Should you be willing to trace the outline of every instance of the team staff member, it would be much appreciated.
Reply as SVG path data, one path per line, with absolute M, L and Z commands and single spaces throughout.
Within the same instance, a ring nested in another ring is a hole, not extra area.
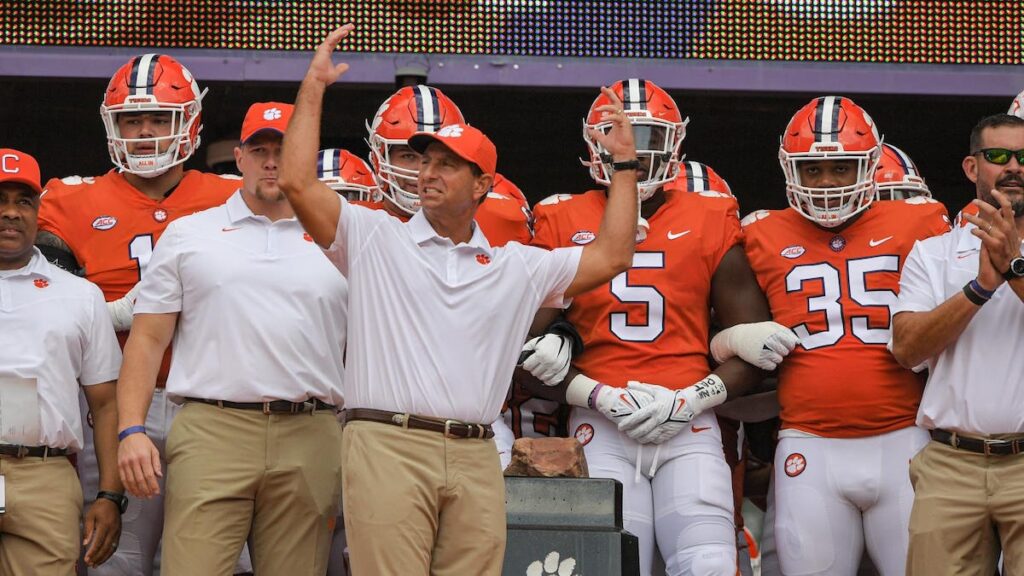
M 778 398 L 782 423 L 774 467 L 775 531 L 782 572 L 789 574 L 849 576 L 856 575 L 865 546 L 882 576 L 903 574 L 912 491 L 907 474 L 907 463 L 927 441 L 927 433 L 913 425 L 924 378 L 898 365 L 886 347 L 890 334 L 890 307 L 895 303 L 901 265 L 915 241 L 950 230 L 944 206 L 924 197 L 876 203 L 875 171 L 881 154 L 881 139 L 870 116 L 849 98 L 828 95 L 811 101 L 794 114 L 781 138 L 779 157 L 786 178 L 787 210 L 757 211 L 743 220 L 748 258 L 770 303 L 773 317 L 799 334 L 801 342 L 779 367 Z
M 964 172 L 976 187 L 978 213 L 962 212 L 967 225 L 955 227 L 949 234 L 919 242 L 909 256 L 901 278 L 899 299 L 894 311 L 893 353 L 902 365 L 910 367 L 926 361 L 930 372 L 916 422 L 930 431 L 932 440 L 912 461 L 910 471 L 915 490 L 906 573 L 912 575 L 993 574 L 1001 547 L 1007 575 L 1024 571 L 1024 457 L 1020 454 L 1024 438 L 1024 387 L 1020 386 L 1024 367 L 1024 265 L 1020 240 L 1024 233 L 1024 119 L 1002 114 L 983 118 L 971 132 L 970 153 L 963 161 Z
M 176 344 L 166 391 L 173 401 L 185 402 L 167 441 L 167 485 L 163 574 L 229 574 L 251 531 L 254 571 L 263 574 L 324 574 L 340 497 L 341 431 L 334 413 L 341 406 L 347 299 L 346 283 L 303 230 L 277 184 L 282 135 L 292 111 L 292 105 L 270 102 L 251 105 L 243 123 L 240 147 L 235 152 L 243 186 L 226 204 L 176 221 L 167 229 L 142 283 L 121 380 L 119 467 L 129 492 L 145 498 L 159 494 L 159 455 L 143 426 L 162 355 L 173 334 Z
M 199 146 L 202 127 L 202 103 L 204 92 L 184 65 L 167 55 L 146 54 L 133 57 L 114 73 L 104 93 L 100 114 L 107 136 L 107 148 L 115 169 L 95 178 L 74 176 L 48 181 L 41 206 L 38 245 L 48 259 L 73 272 L 84 267 L 83 275 L 101 288 L 108 303 L 108 309 L 122 345 L 128 337 L 137 282 L 143 277 L 154 247 L 167 225 L 177 218 L 221 204 L 238 188 L 239 180 L 182 168 Z M 124 531 L 117 554 L 99 570 L 90 570 L 91 576 L 146 576 L 153 571 L 163 524 L 163 498 L 159 497 L 147 500 L 131 499 L 124 517 Z M 162 454 L 165 436 L 178 409 L 163 394 L 169 356 L 161 370 L 146 426 Z M 92 428 L 84 428 L 86 447 L 77 463 L 88 504 L 95 493 L 98 480 L 96 463 L 92 456 Z
M 6 427 L 13 427 L 18 414 L 11 411 L 15 398 L 14 385 L 23 385 L 26 395 L 21 400 L 38 406 L 38 438 L 11 437 L 0 431 L 0 496 L 7 509 L 0 511 L 0 573 L 16 575 L 73 574 L 81 546 L 80 528 L 83 500 L 76 474 L 65 455 L 81 450 L 84 444 L 78 402 L 78 389 L 81 385 L 94 416 L 100 493 L 85 515 L 86 564 L 94 567 L 106 561 L 117 547 L 125 498 L 116 471 L 116 424 L 115 385 L 121 356 L 101 292 L 92 284 L 50 264 L 33 245 L 37 232 L 40 188 L 38 164 L 30 155 L 11 149 L 0 149 L 0 327 L 0 386 L 7 387 L 7 402 L 1 408 Z
M 499 574 L 505 545 L 504 489 L 489 423 L 496 420 L 530 322 L 539 306 L 562 306 L 567 299 L 607 281 L 630 264 L 637 216 L 632 131 L 617 99 L 602 111 L 615 121 L 609 134 L 597 135 L 616 162 L 627 163 L 614 177 L 601 238 L 585 247 L 549 252 L 515 243 L 492 249 L 473 219 L 477 206 L 492 185 L 497 161 L 495 146 L 479 130 L 459 123 L 432 132 L 415 134 L 409 144 L 422 155 L 417 191 L 422 209 L 407 222 L 348 203 L 316 179 L 316 149 L 323 93 L 348 67 L 331 63 L 331 53 L 354 27 L 347 25 L 333 31 L 318 48 L 300 90 L 296 110 L 286 140 L 281 184 L 302 222 L 319 245 L 331 247 L 333 261 L 348 278 L 351 289 L 352 318 L 346 391 L 349 402 L 345 438 L 345 519 L 354 574 Z

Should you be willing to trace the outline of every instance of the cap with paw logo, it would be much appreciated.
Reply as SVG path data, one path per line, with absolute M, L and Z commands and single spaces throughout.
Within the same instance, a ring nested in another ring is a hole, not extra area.
M 418 152 L 423 153 L 431 142 L 437 142 L 445 146 L 458 156 L 467 161 L 476 165 L 485 173 L 493 177 L 496 171 L 497 155 L 495 146 L 480 130 L 465 124 L 453 124 L 443 127 L 436 132 L 418 132 L 408 139 L 409 146 Z
M 269 130 L 283 135 L 294 110 L 294 105 L 276 102 L 259 102 L 251 105 L 243 121 L 240 141 L 243 145 L 258 133 Z

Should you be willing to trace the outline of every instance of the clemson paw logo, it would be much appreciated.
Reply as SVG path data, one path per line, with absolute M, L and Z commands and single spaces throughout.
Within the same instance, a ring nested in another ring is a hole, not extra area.
M 458 125 L 450 125 L 442 128 L 437 132 L 437 136 L 445 138 L 456 138 L 460 137 L 463 133 L 463 128 Z
M 482 265 L 487 265 L 491 263 L 490 257 L 485 254 L 477 254 L 476 257 L 477 262 Z
M 807 463 L 805 457 L 799 453 L 793 453 L 786 458 L 784 465 L 785 473 L 790 477 L 795 477 L 801 474 L 806 468 Z
M 308 242 L 313 242 L 313 239 L 310 234 L 304 232 L 302 237 L 303 239 L 304 240 Z
M 594 429 L 592 425 L 588 423 L 582 423 L 577 428 L 574 435 L 578 442 L 583 446 L 587 445 L 593 438 L 594 434 Z
M 40 278 L 36 278 L 33 283 L 36 287 L 41 289 L 45 288 L 49 286 L 49 282 L 47 280 Z
M 265 110 L 263 114 L 263 119 L 269 121 L 280 119 L 282 117 L 282 113 L 280 109 L 276 108 L 270 108 Z
M 543 561 L 535 561 L 528 566 L 526 572 L 526 576 L 578 576 L 575 572 L 576 560 L 570 557 L 561 561 L 560 554 L 556 551 L 552 551 L 547 555 Z

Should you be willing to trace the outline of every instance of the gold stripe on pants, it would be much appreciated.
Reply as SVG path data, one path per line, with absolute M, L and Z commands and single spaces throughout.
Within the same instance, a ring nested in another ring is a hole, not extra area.
M 251 552 L 255 573 L 322 576 L 326 571 L 331 536 L 340 503 L 342 430 L 333 413 L 266 415 L 258 411 L 231 409 L 196 403 L 187 403 L 176 417 L 167 440 L 167 461 L 162 573 L 166 576 L 190 576 L 231 574 L 247 536 L 252 532 L 253 544 Z
M 343 470 L 344 517 L 352 571 L 355 576 L 398 576 L 431 574 L 435 576 L 500 575 L 504 557 L 506 533 L 504 484 L 494 439 L 448 439 L 438 432 L 410 429 L 375 422 L 353 421 L 346 424 L 343 445 Z
M 21 459 L 0 455 L 0 474 L 5 478 L 6 512 L 0 516 L 0 574 L 10 576 L 73 575 L 80 550 L 80 524 L 83 508 L 83 498 L 78 478 L 67 457 L 28 457 Z
M 1004 553 L 1005 574 L 1012 576 L 1024 574 L 1024 454 L 991 456 L 956 449 L 933 440 L 911 461 L 910 476 L 916 493 L 910 520 L 910 540 L 906 574 L 913 576 L 973 575 L 986 576 L 994 575 L 1000 547 Z

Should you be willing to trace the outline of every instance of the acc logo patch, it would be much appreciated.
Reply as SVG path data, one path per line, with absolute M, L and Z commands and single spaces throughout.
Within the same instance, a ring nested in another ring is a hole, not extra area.
M 112 216 L 98 216 L 92 223 L 92 228 L 103 231 L 111 229 L 117 224 L 117 219 Z
M 167 212 L 163 209 L 156 209 L 153 213 L 153 217 L 155 221 L 161 223 L 166 221 L 168 217 Z
M 579 425 L 574 433 L 574 436 L 581 445 L 586 446 L 593 438 L 594 434 L 594 430 L 593 426 L 587 423 L 584 423 Z
M 589 243 L 595 240 L 596 236 L 594 232 L 587 230 L 580 230 L 574 234 L 570 239 L 572 242 L 578 245 L 584 245 Z
M 793 245 L 785 248 L 780 252 L 780 255 L 786 258 L 790 259 L 794 259 L 799 257 L 803 255 L 806 251 L 804 247 L 799 245 Z
M 791 477 L 795 477 L 801 474 L 805 470 L 807 463 L 805 457 L 799 453 L 792 453 L 785 459 L 784 468 L 786 474 Z

